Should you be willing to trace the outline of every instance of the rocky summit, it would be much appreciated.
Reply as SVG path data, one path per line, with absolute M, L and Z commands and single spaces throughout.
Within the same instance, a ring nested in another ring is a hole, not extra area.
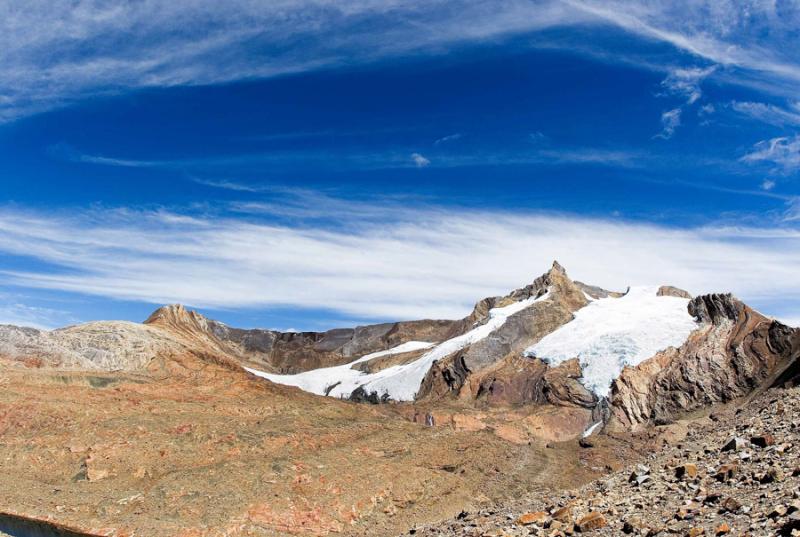
M 0 531 L 10 535 L 179 536 L 366 535 L 622 535 L 800 535 L 796 452 L 800 367 L 800 331 L 766 317 L 729 294 L 692 295 L 669 284 L 613 291 L 572 280 L 556 262 L 547 272 L 508 294 L 481 299 L 463 319 L 407 321 L 311 332 L 236 329 L 175 304 L 157 309 L 143 324 L 103 321 L 48 331 L 0 325 Z

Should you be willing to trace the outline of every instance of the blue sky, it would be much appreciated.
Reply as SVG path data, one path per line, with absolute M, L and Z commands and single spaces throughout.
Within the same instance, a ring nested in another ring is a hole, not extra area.
M 556 2 L 356 1 L 346 4 L 300 0 L 272 2 L 187 2 L 50 2 L 0 7 L 0 163 L 0 321 L 49 327 L 102 318 L 141 320 L 162 303 L 181 302 L 234 325 L 310 329 L 403 318 L 459 317 L 479 298 L 524 285 L 558 259 L 575 278 L 609 287 L 670 283 L 694 292 L 731 291 L 766 313 L 800 325 L 800 97 L 800 7 L 791 2 Z

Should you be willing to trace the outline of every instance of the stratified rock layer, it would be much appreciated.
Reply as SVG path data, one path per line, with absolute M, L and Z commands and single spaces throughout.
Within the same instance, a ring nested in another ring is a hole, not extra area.
M 787 382 L 786 372 L 793 370 L 800 354 L 800 330 L 790 328 L 776 321 L 766 318 L 729 294 L 714 294 L 696 297 L 689 304 L 689 312 L 704 324 L 678 349 L 670 348 L 633 368 L 626 368 L 612 386 L 611 409 L 615 425 L 627 428 L 636 428 L 647 424 L 668 422 L 680 416 L 715 404 L 750 396 L 782 379 Z

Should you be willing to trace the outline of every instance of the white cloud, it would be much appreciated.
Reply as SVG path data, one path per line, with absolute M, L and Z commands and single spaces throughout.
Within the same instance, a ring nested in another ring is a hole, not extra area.
M 708 104 L 701 106 L 699 110 L 698 111 L 698 116 L 702 117 L 705 116 L 713 114 L 716 110 L 715 106 L 713 104 L 709 103 Z
M 781 127 L 788 126 L 795 126 L 800 125 L 800 112 L 786 109 L 771 104 L 756 102 L 747 102 L 733 101 L 730 106 L 734 111 L 762 122 Z
M 776 165 L 780 169 L 786 172 L 792 172 L 800 168 L 800 135 L 795 135 L 792 137 L 778 137 L 768 140 L 764 140 L 756 144 L 751 152 L 741 158 L 742 161 L 750 163 L 757 163 L 764 162 Z
M 273 186 L 242 183 L 223 179 L 209 179 L 195 176 L 221 166 L 227 171 L 238 164 L 268 163 L 274 168 L 285 166 L 291 168 L 324 165 L 326 169 L 374 169 L 406 167 L 410 166 L 425 167 L 431 164 L 431 160 L 416 151 L 407 156 L 399 151 L 362 153 L 307 151 L 268 152 L 215 155 L 211 154 L 196 158 L 165 160 L 140 160 L 83 154 L 71 149 L 67 151 L 53 149 L 52 154 L 74 162 L 111 166 L 172 169 L 182 171 L 191 177 L 194 182 L 207 186 L 242 192 L 274 192 L 282 189 Z M 546 146 L 538 147 L 531 151 L 520 150 L 514 151 L 454 153 L 450 152 L 436 156 L 436 167 L 457 167 L 483 165 L 520 164 L 601 164 L 610 166 L 631 167 L 641 166 L 645 161 L 654 161 L 654 156 L 625 148 L 583 147 L 563 146 L 557 149 Z
M 800 197 L 796 197 L 788 203 L 789 207 L 786 211 L 784 215 L 784 221 L 791 222 L 795 222 L 800 221 Z
M 0 324 L 7 324 L 30 327 L 47 330 L 59 327 L 71 322 L 74 322 L 74 318 L 65 311 L 47 308 L 32 306 L 16 301 L 20 298 L 0 293 Z
M 715 66 L 705 68 L 678 68 L 671 70 L 666 79 L 662 82 L 662 86 L 671 93 L 680 95 L 686 98 L 686 105 L 692 105 L 703 95 L 700 86 L 700 82 L 716 70 Z
M 676 131 L 677 127 L 681 125 L 682 108 L 676 108 L 663 112 L 661 116 L 662 130 L 659 134 L 655 135 L 661 138 L 668 139 L 672 137 Z
M 540 131 L 535 131 L 528 134 L 528 139 L 535 144 L 539 144 L 546 141 L 548 137 Z
M 609 149 L 585 147 L 581 148 L 541 149 L 536 154 L 540 162 L 570 164 L 599 164 L 623 167 L 637 167 L 644 158 L 643 154 L 639 152 L 621 149 Z
M 787 325 L 793 327 L 800 327 L 800 317 L 781 317 L 777 319 Z
M 662 86 L 666 89 L 669 94 L 678 95 L 686 99 L 685 104 L 681 107 L 676 108 L 663 113 L 661 117 L 662 131 L 656 136 L 665 139 L 671 138 L 677 128 L 681 123 L 681 116 L 683 108 L 689 108 L 701 98 L 702 92 L 700 85 L 701 81 L 710 75 L 716 70 L 716 65 L 705 68 L 673 68 L 662 82 Z M 710 110 L 705 106 L 697 113 L 702 116 L 705 111 L 713 112 L 713 105 L 706 105 L 711 106 Z
M 455 133 L 450 135 L 444 136 L 434 141 L 434 145 L 440 145 L 445 143 L 450 142 L 456 141 L 463 137 L 461 133 Z
M 500 0 L 490 4 L 468 0 L 358 0 L 343 2 L 328 0 L 276 0 L 271 2 L 194 0 L 124 2 L 87 0 L 54 0 L 0 5 L 0 121 L 6 121 L 96 95 L 108 95 L 133 88 L 207 84 L 265 77 L 376 60 L 399 55 L 446 53 L 460 43 L 496 40 L 514 34 L 535 32 L 549 28 L 612 25 L 645 38 L 668 43 L 715 64 L 748 70 L 749 74 L 720 72 L 734 82 L 749 78 L 767 91 L 795 92 L 800 70 L 796 55 L 800 14 L 791 6 L 756 0 L 749 2 L 746 9 L 732 0 L 684 0 L 673 2 L 630 2 L 562 0 Z M 689 83 L 687 99 L 696 99 Z
M 383 206 L 344 201 L 329 210 L 329 218 L 343 220 L 333 227 L 306 220 L 294 226 L 231 218 L 187 215 L 182 213 L 98 210 L 66 214 L 0 209 L 0 253 L 38 260 L 37 266 L 55 266 L 59 269 L 28 268 L 4 271 L 8 285 L 73 292 L 156 304 L 180 302 L 197 307 L 238 308 L 271 307 L 326 308 L 348 316 L 384 319 L 463 316 L 477 298 L 498 294 L 527 283 L 557 259 L 578 279 L 615 289 L 638 284 L 674 284 L 693 292 L 732 291 L 747 300 L 777 300 L 793 305 L 800 297 L 797 268 L 800 264 L 800 232 L 773 228 L 710 228 L 676 229 L 636 223 L 562 215 L 439 208 L 415 209 L 396 207 L 381 219 L 357 216 L 379 213 Z
M 757 77 L 769 77 L 784 84 L 787 91 L 800 80 L 800 64 L 793 53 L 797 40 L 796 29 L 800 23 L 800 10 L 787 5 L 780 7 L 773 1 L 750 1 L 745 9 L 738 0 L 680 0 L 672 2 L 634 2 L 606 0 L 565 0 L 568 4 L 634 33 L 659 41 L 666 42 L 685 51 L 723 66 L 733 66 L 749 70 Z
M 268 185 L 256 184 L 249 184 L 223 179 L 222 180 L 206 179 L 197 177 L 193 177 L 191 180 L 198 184 L 209 187 L 240 192 L 257 193 L 274 192 L 279 189 Z
M 411 153 L 411 159 L 415 166 L 419 168 L 426 167 L 431 163 L 429 159 L 418 153 Z
M 773 180 L 769 179 L 765 179 L 761 184 L 761 188 L 766 191 L 770 191 L 771 190 L 776 186 L 776 182 Z

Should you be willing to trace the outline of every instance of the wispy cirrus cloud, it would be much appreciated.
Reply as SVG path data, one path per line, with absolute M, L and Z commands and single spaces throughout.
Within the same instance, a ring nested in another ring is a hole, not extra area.
M 163 2 L 148 0 L 138 2 L 79 0 L 56 0 L 52 2 L 28 2 L 23 8 L 10 4 L 0 8 L 0 121 L 7 121 L 98 95 L 108 95 L 139 88 L 211 84 L 281 75 L 412 54 L 443 54 L 466 43 L 484 43 L 513 35 L 557 28 L 613 27 L 632 35 L 668 44 L 727 69 L 714 74 L 734 82 L 754 82 L 767 91 L 793 92 L 800 78 L 800 63 L 792 52 L 797 49 L 800 9 L 790 3 L 753 1 L 744 9 L 732 0 L 683 0 L 675 2 L 602 2 L 586 0 L 502 0 L 491 5 L 470 0 L 357 0 L 344 3 L 327 0 L 281 0 L 267 3 L 237 0 L 222 3 L 209 0 Z M 693 99 L 692 73 L 676 77 L 672 81 Z
M 800 135 L 795 135 L 790 137 L 786 136 L 773 138 L 769 140 L 765 140 L 758 143 L 753 147 L 752 151 L 743 156 L 741 160 L 748 163 L 766 163 L 774 165 L 776 170 L 786 173 L 791 173 L 800 169 Z
M 237 192 L 259 193 L 270 192 L 275 190 L 273 187 L 261 184 L 252 184 L 228 180 L 226 179 L 207 179 L 199 177 L 192 177 L 191 180 L 196 183 L 201 185 L 225 190 L 229 190 Z
M 0 292 L 0 324 L 7 324 L 31 327 L 39 329 L 52 329 L 76 321 L 67 311 L 25 304 L 26 297 L 13 294 Z
M 791 108 L 786 108 L 767 103 L 758 102 L 734 101 L 730 103 L 730 108 L 738 113 L 759 121 L 780 127 L 793 126 L 800 126 L 800 103 L 792 103 Z
M 371 169 L 416 167 L 421 168 L 432 166 L 448 168 L 489 165 L 547 164 L 552 165 L 602 165 L 628 168 L 640 166 L 646 161 L 652 162 L 653 158 L 642 152 L 625 148 L 587 147 L 564 146 L 560 147 L 538 146 L 531 150 L 526 148 L 511 150 L 487 150 L 467 153 L 438 151 L 434 160 L 416 151 L 404 154 L 403 150 L 361 152 L 340 150 L 335 152 L 318 150 L 282 151 L 273 151 L 233 154 L 225 154 L 163 160 L 125 158 L 79 152 L 67 144 L 58 144 L 50 153 L 56 157 L 79 163 L 109 166 L 140 168 L 158 168 L 180 170 L 190 174 L 213 167 L 228 168 L 256 163 L 269 164 L 274 170 L 282 167 L 307 169 L 322 167 L 329 169 Z M 200 178 L 193 175 L 195 182 L 212 186 L 225 186 L 226 180 Z M 229 182 L 229 189 L 246 191 L 254 188 L 239 182 Z
M 628 31 L 659 41 L 667 42 L 680 49 L 721 66 L 741 68 L 751 73 L 726 74 L 743 83 L 746 78 L 755 78 L 764 90 L 763 77 L 773 78 L 790 95 L 790 88 L 800 80 L 800 64 L 786 44 L 797 42 L 796 29 L 800 20 L 800 7 L 791 4 L 767 1 L 748 2 L 747 9 L 742 9 L 741 3 L 734 0 L 681 0 L 673 2 L 634 2 L 587 0 L 564 0 L 569 4 Z
M 668 139 L 672 137 L 677 129 L 681 124 L 682 108 L 675 108 L 670 110 L 663 112 L 661 116 L 662 131 L 655 136 L 659 138 Z
M 684 229 L 560 214 L 458 209 L 451 207 L 404 208 L 399 202 L 387 213 L 384 203 L 340 199 L 330 206 L 313 197 L 305 206 L 316 210 L 293 225 L 264 221 L 254 211 L 248 219 L 171 211 L 87 210 L 58 214 L 8 207 L 0 209 L 0 253 L 36 259 L 37 264 L 23 271 L 0 265 L 7 284 L 25 288 L 46 289 L 153 303 L 181 302 L 198 307 L 233 308 L 325 308 L 346 316 L 373 319 L 436 317 L 454 318 L 465 314 L 477 298 L 501 293 L 530 281 L 556 258 L 578 279 L 621 290 L 630 284 L 675 284 L 693 292 L 732 291 L 747 300 L 795 303 L 800 296 L 796 268 L 800 262 L 800 235 L 793 229 L 709 227 Z M 320 217 L 343 220 L 340 227 L 314 223 Z M 270 214 L 277 206 L 259 208 Z
M 460 133 L 456 133 L 448 135 L 436 139 L 433 144 L 437 146 L 445 143 L 452 142 L 456 141 L 462 138 L 463 135 Z
M 691 105 L 698 101 L 702 95 L 702 91 L 700 85 L 703 79 L 709 76 L 716 70 L 715 66 L 703 68 L 696 67 L 688 68 L 676 68 L 671 71 L 662 83 L 662 87 L 671 94 L 685 97 L 687 105 Z
M 789 203 L 789 207 L 786 211 L 784 215 L 784 220 L 790 222 L 796 222 L 800 221 L 800 197 L 796 197 Z M 795 326 L 800 326 L 799 324 Z
M 675 95 L 685 99 L 685 104 L 662 113 L 661 117 L 662 131 L 656 135 L 657 138 L 668 139 L 672 137 L 677 129 L 681 124 L 681 118 L 684 110 L 692 107 L 702 96 L 701 81 L 715 72 L 716 66 L 704 67 L 672 68 L 667 77 L 663 80 L 661 85 L 666 91 L 665 95 Z M 702 107 L 699 113 L 704 114 L 711 110 L 707 106 Z
M 640 166 L 645 159 L 645 155 L 638 151 L 618 149 L 594 148 L 590 147 L 576 148 L 566 147 L 562 148 L 542 149 L 534 153 L 540 162 L 546 162 L 566 164 L 597 164 L 627 168 Z

